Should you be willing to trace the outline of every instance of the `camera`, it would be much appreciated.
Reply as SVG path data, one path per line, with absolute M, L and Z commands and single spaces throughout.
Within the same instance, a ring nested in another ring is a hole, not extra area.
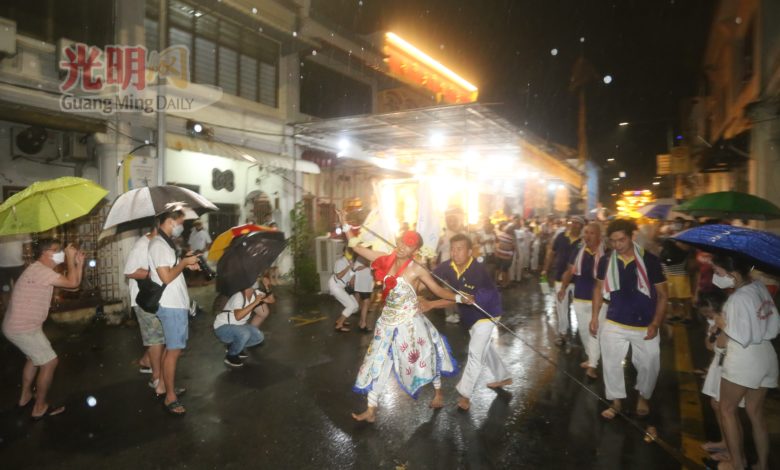
M 197 256 L 197 262 L 200 269 L 202 273 L 203 273 L 207 280 L 212 280 L 216 277 L 216 273 L 211 269 L 206 260 L 202 255 L 203 251 L 198 250 L 192 253 L 193 256 Z

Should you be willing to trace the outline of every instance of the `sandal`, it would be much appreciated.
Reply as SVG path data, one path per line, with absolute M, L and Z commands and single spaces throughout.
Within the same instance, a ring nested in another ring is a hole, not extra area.
M 601 412 L 601 417 L 607 420 L 613 420 L 618 414 L 620 412 L 612 407 L 610 407 Z
M 165 410 L 170 414 L 177 416 L 181 416 L 185 415 L 187 411 L 183 404 L 177 400 L 167 404 L 164 403 Z M 174 411 L 177 409 L 181 409 L 183 411 Z
M 174 391 L 177 397 L 177 398 L 182 396 L 188 391 L 184 388 L 175 388 Z M 158 399 L 163 398 L 166 396 L 167 392 L 157 393 L 155 390 L 155 397 Z
M 59 405 L 55 406 L 49 406 L 43 414 L 38 416 L 31 415 L 31 419 L 34 421 L 39 421 L 45 418 L 62 414 L 65 410 L 65 406 Z
M 701 447 L 704 450 L 709 453 L 717 453 L 727 451 L 727 447 L 721 443 L 715 442 L 707 442 L 701 445 Z
M 335 327 L 334 330 L 340 333 L 350 332 L 351 330 L 351 329 L 344 326 L 340 326 L 342 327 Z
M 359 327 L 359 331 L 366 333 L 371 332 L 374 330 L 366 326 L 363 327 Z

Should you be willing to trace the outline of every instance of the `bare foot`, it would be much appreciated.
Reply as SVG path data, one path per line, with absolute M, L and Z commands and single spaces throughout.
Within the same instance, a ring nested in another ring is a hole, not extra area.
M 586 372 L 586 376 L 592 379 L 596 379 L 598 378 L 598 374 L 595 368 L 589 367 L 588 367 Z
M 23 390 L 19 400 L 18 405 L 21 408 L 26 407 L 33 400 L 34 396 L 32 392 L 30 391 L 25 392 L 24 390 Z
M 644 417 L 648 415 L 650 411 L 649 404 L 647 400 L 643 396 L 639 396 L 637 404 L 636 413 L 638 417 Z
M 352 413 L 352 417 L 357 421 L 364 421 L 370 423 L 374 423 L 376 418 L 375 413 L 375 407 L 369 407 L 362 413 L 358 414 Z
M 469 410 L 470 406 L 470 401 L 468 398 L 464 397 L 461 396 L 458 400 L 457 405 L 458 408 L 465 411 Z
M 488 382 L 487 387 L 493 389 L 501 388 L 508 385 L 512 384 L 512 379 L 510 378 L 505 380 L 489 383 Z
M 436 389 L 434 397 L 429 406 L 434 409 L 438 409 L 443 407 L 444 405 L 443 394 L 440 389 Z
M 590 367 L 589 364 L 589 363 L 587 360 L 580 363 L 580 367 L 586 369 Z

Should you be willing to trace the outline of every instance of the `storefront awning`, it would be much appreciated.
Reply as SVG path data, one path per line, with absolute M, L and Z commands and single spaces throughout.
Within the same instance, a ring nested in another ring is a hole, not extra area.
M 229 144 L 217 141 L 195 138 L 177 134 L 167 133 L 166 138 L 167 147 L 176 150 L 185 150 L 209 154 L 237 160 L 246 161 L 264 166 L 269 166 L 286 170 L 314 174 L 320 174 L 320 168 L 314 163 L 300 159 L 296 160 L 292 157 L 280 155 L 274 155 L 246 147 Z
M 554 179 L 579 188 L 583 183 L 583 174 L 564 160 L 571 157 L 565 147 L 549 143 L 527 131 L 514 126 L 485 105 L 472 103 L 466 104 L 430 107 L 384 114 L 347 117 L 295 124 L 295 143 L 336 153 L 339 157 L 364 161 L 385 169 L 403 170 L 416 174 L 424 174 L 435 169 L 446 168 L 457 171 L 465 168 L 480 174 L 491 173 L 486 177 L 504 179 L 521 178 L 537 172 L 541 178 Z

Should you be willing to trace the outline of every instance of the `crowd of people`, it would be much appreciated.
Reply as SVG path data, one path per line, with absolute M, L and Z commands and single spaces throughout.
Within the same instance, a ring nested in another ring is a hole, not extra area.
M 468 410 L 476 381 L 484 371 L 492 377 L 486 386 L 499 391 L 513 380 L 490 339 L 506 305 L 502 305 L 501 290 L 532 277 L 551 285 L 557 329 L 554 343 L 563 346 L 579 338 L 584 355 L 581 365 L 589 379 L 598 379 L 600 367 L 608 406 L 600 412 L 605 421 L 625 413 L 623 402 L 627 397 L 624 363 L 628 353 L 637 372 L 635 417 L 647 416 L 660 371 L 660 338 L 665 325 L 693 326 L 701 318 L 708 321 L 705 345 L 713 351 L 713 359 L 705 374 L 703 393 L 710 396 L 723 439 L 703 445 L 714 461 L 739 468 L 747 464 L 739 408 L 744 407 L 750 422 L 758 468 L 768 468 L 769 439 L 763 409 L 767 390 L 778 386 L 778 355 L 771 343 L 780 331 L 780 317 L 773 298 L 779 287 L 774 277 L 756 270 L 748 260 L 737 255 L 711 254 L 674 240 L 672 236 L 696 223 L 682 219 L 638 225 L 632 220 L 590 221 L 577 215 L 564 219 L 522 219 L 519 215 L 494 225 L 487 220 L 475 227 L 464 226 L 462 214 L 454 209 L 445 215 L 446 226 L 432 260 L 418 257 L 423 238 L 411 229 L 398 234 L 394 249 L 388 254 L 363 245 L 354 228 L 341 221 L 348 246 L 335 264 L 328 284 L 330 292 L 343 307 L 333 327 L 337 333 L 350 332 L 349 317 L 359 312 L 358 330 L 373 335 L 353 388 L 368 395 L 366 410 L 352 415 L 358 421 L 374 422 L 380 396 L 392 376 L 414 398 L 426 384 L 434 387 L 433 408 L 444 407 L 441 378 L 459 371 L 448 343 L 424 313 L 434 309 L 444 309 L 446 322 L 461 323 L 469 332 L 468 358 L 457 386 L 459 409 Z M 200 270 L 200 251 L 209 249 L 210 239 L 196 222 L 189 246 L 181 243 L 185 214 L 179 209 L 161 214 L 151 231 L 138 239 L 128 255 L 124 271 L 129 283 L 131 305 L 137 319 L 144 348 L 142 371 L 152 374 L 149 384 L 170 414 L 184 415 L 187 411 L 181 399 L 186 390 L 176 387 L 176 370 L 181 351 L 187 347 L 191 301 L 183 273 Z M 1 331 L 26 357 L 18 406 L 31 406 L 33 420 L 62 413 L 65 407 L 51 404 L 47 395 L 59 360 L 43 331 L 54 288 L 75 289 L 80 286 L 85 257 L 76 247 L 51 239 L 40 239 L 33 247 L 33 262 L 27 266 L 5 253 L 0 260 L 4 298 L 8 298 Z M 264 342 L 260 328 L 275 300 L 271 272 L 264 273 L 254 285 L 231 295 L 214 314 L 214 335 L 225 347 L 225 365 L 241 368 L 248 348 Z M 140 284 L 150 281 L 163 288 L 156 311 L 147 311 L 138 304 Z M 27 238 L 12 239 L 14 250 L 30 249 Z M 381 305 L 381 312 L 372 326 L 369 319 L 370 305 Z M 577 320 L 577 332 L 570 332 L 572 310 Z M 65 264 L 64 275 L 54 268 Z

